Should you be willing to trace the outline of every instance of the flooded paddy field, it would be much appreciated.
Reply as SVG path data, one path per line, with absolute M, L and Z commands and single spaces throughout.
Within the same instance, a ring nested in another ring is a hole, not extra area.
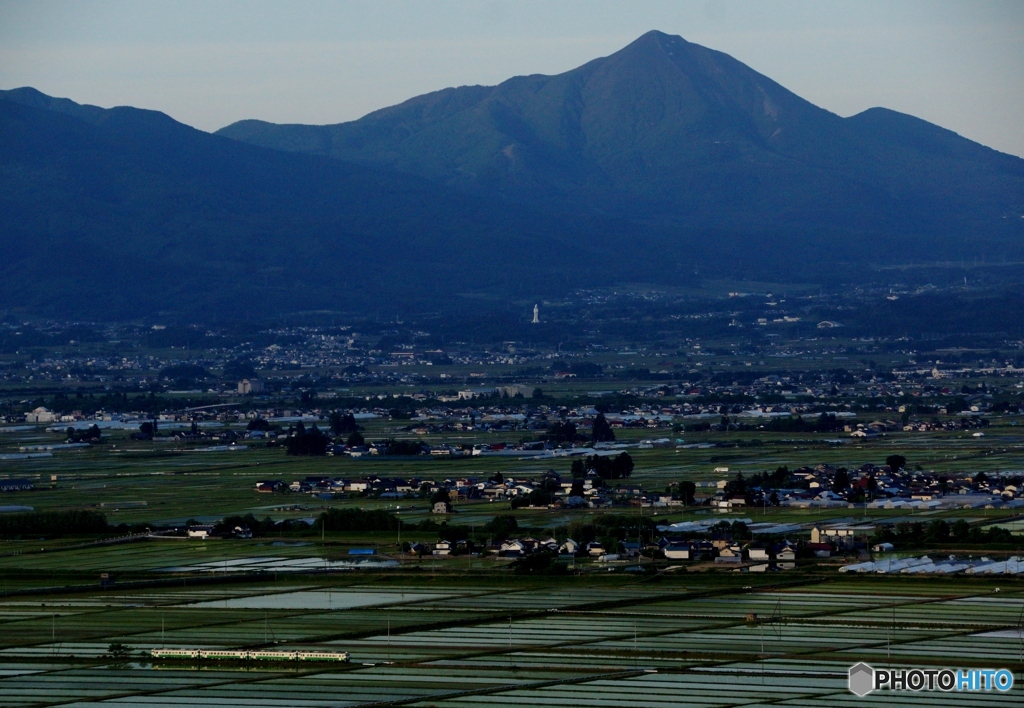
M 877 667 L 946 666 L 1011 669 L 1019 684 L 1009 691 L 954 695 L 924 692 L 900 694 L 899 705 L 1021 706 L 1021 672 L 1024 667 L 1024 582 L 1010 578 L 851 578 L 835 575 L 753 576 L 730 572 L 648 577 L 606 576 L 524 577 L 506 573 L 435 573 L 431 569 L 232 577 L 156 572 L 180 560 L 158 563 L 143 555 L 134 556 L 153 582 L 32 593 L 23 588 L 0 599 L 0 706 L 289 706 L 409 705 L 414 706 L 828 706 L 889 705 L 894 694 L 875 693 L 859 699 L 847 690 L 847 669 L 861 660 Z M 215 663 L 198 660 L 155 662 L 145 652 L 158 647 L 349 651 L 351 662 L 332 665 Z

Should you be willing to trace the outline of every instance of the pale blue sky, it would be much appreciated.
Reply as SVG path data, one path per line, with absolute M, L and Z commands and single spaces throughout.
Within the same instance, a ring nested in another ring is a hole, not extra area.
M 457 85 L 497 83 L 513 75 L 562 72 L 618 49 L 652 28 L 728 53 L 818 105 L 845 116 L 879 105 L 914 114 L 997 149 L 1024 156 L 1024 1 L 860 0 L 856 2 L 736 0 L 606 2 L 602 0 L 373 1 L 97 0 L 0 0 L 0 89 L 31 85 L 49 94 L 103 106 L 132 105 L 160 110 L 185 123 L 210 131 L 245 117 L 279 122 L 328 123 L 345 121 L 424 92 Z

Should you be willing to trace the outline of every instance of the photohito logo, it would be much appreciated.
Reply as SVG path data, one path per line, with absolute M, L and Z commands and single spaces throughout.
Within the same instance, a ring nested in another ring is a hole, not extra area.
M 1006 669 L 931 669 L 877 670 L 864 663 L 859 663 L 849 668 L 848 689 L 857 696 L 862 697 L 875 690 L 909 691 L 936 690 L 947 692 L 954 691 L 1008 691 L 1013 687 L 1014 679 L 1012 672 Z

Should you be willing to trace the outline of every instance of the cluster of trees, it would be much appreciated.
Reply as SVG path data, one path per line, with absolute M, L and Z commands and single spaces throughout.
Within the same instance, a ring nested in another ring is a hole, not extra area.
M 314 425 L 311 430 L 307 431 L 301 421 L 295 429 L 289 429 L 289 433 L 293 439 L 298 438 L 294 443 L 291 439 L 287 445 L 288 454 L 297 455 L 321 455 L 326 454 L 326 446 L 331 442 L 329 436 L 321 431 Z M 340 436 L 348 433 L 346 444 L 350 446 L 360 446 L 365 444 L 365 439 L 361 433 L 362 428 L 356 423 L 353 414 L 343 414 L 339 411 L 333 411 L 328 418 L 331 435 Z M 269 422 L 261 418 L 255 418 L 247 424 L 247 431 L 260 431 L 267 432 L 274 428 Z M 319 450 L 323 445 L 323 453 Z
M 482 527 L 482 531 L 494 542 L 501 542 L 515 535 L 519 528 L 518 520 L 512 515 L 498 515 Z
M 510 505 L 511 509 L 516 509 L 526 507 L 543 507 L 553 503 L 555 500 L 555 495 L 551 492 L 543 489 L 539 489 L 526 494 L 518 495 L 511 500 Z
M 610 442 L 615 440 L 615 435 L 603 412 L 599 412 L 593 421 L 592 432 L 592 441 L 596 443 L 601 442 Z
M 388 440 L 386 443 L 388 455 L 403 456 L 415 456 L 424 453 L 424 447 L 423 443 L 413 440 Z
M 630 454 L 623 452 L 616 456 L 605 456 L 595 455 L 573 461 L 571 468 L 572 478 L 577 479 L 585 478 L 592 471 L 602 480 L 609 480 L 630 478 L 635 466 Z
M 750 477 L 750 485 L 754 487 L 759 487 L 763 489 L 776 489 L 785 487 L 788 483 L 790 473 L 787 466 L 783 465 L 776 468 L 775 472 L 756 473 Z
M 83 415 L 90 416 L 100 410 L 111 412 L 143 411 L 153 415 L 168 408 L 192 407 L 217 403 L 217 398 L 212 396 L 203 396 L 179 398 L 169 398 L 157 395 L 151 391 L 130 396 L 127 392 L 107 392 L 102 395 L 76 393 L 72 395 L 59 393 L 48 399 L 40 398 L 29 401 L 26 405 L 26 411 L 39 406 L 44 406 L 53 411 L 65 415 L 74 411 L 81 411 Z
M 214 526 L 214 532 L 218 534 L 230 534 L 237 527 L 247 527 L 251 532 L 254 537 L 266 535 L 281 529 L 280 525 L 268 516 L 261 520 L 250 513 L 245 515 L 237 515 L 229 516 L 224 518 Z
M 357 432 L 363 430 L 356 422 L 353 413 L 343 414 L 337 410 L 330 413 L 328 419 L 331 433 L 336 436 L 340 436 Z
M 576 425 L 570 421 L 557 421 L 550 426 L 544 437 L 549 440 L 556 443 L 569 443 L 587 440 L 586 436 L 580 433 Z M 595 443 L 600 442 L 610 442 L 615 440 L 615 435 L 603 412 L 599 412 L 593 422 L 590 441 Z
M 329 436 L 323 433 L 315 424 L 307 431 L 303 423 L 299 421 L 286 440 L 286 450 L 288 455 L 299 456 L 325 456 L 328 445 L 331 441 Z
M 751 540 L 753 536 L 746 523 L 738 520 L 732 521 L 723 520 L 710 527 L 708 535 L 712 537 L 723 535 L 728 536 L 737 541 L 746 540 Z
M 86 510 L 70 510 L 69 511 L 25 512 L 0 514 L 0 537 L 7 538 L 41 537 L 52 538 L 80 535 L 97 535 L 108 533 L 111 529 L 104 514 Z
M 201 365 L 189 363 L 180 363 L 164 367 L 160 372 L 160 377 L 172 381 L 177 385 L 187 387 L 195 384 L 195 382 L 205 380 L 210 378 L 210 373 Z
M 143 440 L 152 440 L 157 436 L 158 430 L 158 424 L 156 419 L 150 421 L 146 421 L 141 424 L 140 423 L 139 432 L 132 435 L 132 439 Z
M 79 431 L 72 427 L 68 427 L 66 431 L 66 440 L 73 443 L 78 443 L 99 444 L 103 442 L 101 431 L 98 425 L 94 424 L 84 431 Z
M 552 423 L 544 437 L 549 440 L 556 443 L 570 443 L 585 439 L 582 435 L 578 434 L 577 427 L 575 424 L 569 421 L 559 422 Z
M 766 431 L 773 432 L 800 433 L 807 432 L 807 433 L 816 432 L 821 433 L 843 431 L 844 423 L 831 413 L 823 412 L 816 418 L 805 418 L 801 416 L 773 417 L 766 423 L 757 427 Z
M 800 433 L 829 432 L 841 431 L 845 424 L 836 418 L 835 414 L 823 413 L 817 417 L 805 418 L 801 416 L 774 417 L 764 424 L 751 424 L 741 423 L 735 418 L 730 419 L 727 415 L 723 415 L 719 422 L 701 421 L 688 424 L 676 423 L 673 427 L 674 432 L 700 432 L 751 431 L 762 430 L 770 432 Z
M 555 373 L 567 372 L 581 378 L 591 378 L 600 376 L 603 371 L 602 365 L 584 361 L 568 363 L 560 360 L 555 360 L 551 365 L 550 370 Z
M 900 522 L 891 527 L 884 527 L 877 529 L 871 540 L 872 544 L 888 542 L 899 548 L 906 548 L 930 545 L 961 544 L 1018 544 L 1019 540 L 1007 529 L 996 526 L 984 528 L 972 526 L 964 519 L 959 519 L 951 524 L 944 520 L 938 519 L 925 524 L 921 522 Z
M 685 480 L 678 483 L 677 487 L 677 491 L 684 505 L 689 506 L 694 505 L 696 502 L 695 496 L 696 490 L 696 484 L 691 481 Z
M 318 534 L 323 533 L 334 533 L 380 531 L 397 531 L 400 524 L 399 518 L 381 509 L 366 510 L 355 508 L 338 509 L 332 508 L 320 513 L 311 529 Z M 415 528 L 415 525 L 406 524 L 405 528 Z

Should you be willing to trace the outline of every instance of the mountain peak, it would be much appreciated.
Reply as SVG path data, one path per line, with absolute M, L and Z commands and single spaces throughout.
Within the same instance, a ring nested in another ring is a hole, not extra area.
M 9 90 L 0 90 L 0 100 L 6 100 L 23 105 L 65 114 L 90 122 L 94 122 L 102 117 L 106 111 L 100 107 L 84 104 L 79 104 L 67 98 L 51 97 L 32 87 L 22 87 Z
M 620 51 L 625 51 L 633 47 L 655 47 L 666 50 L 670 50 L 677 47 L 689 46 L 690 44 L 682 36 L 669 34 L 656 30 L 651 30 L 643 34 Z
M 654 62 L 686 56 L 696 49 L 704 49 L 698 45 L 691 44 L 681 37 L 676 35 L 670 35 L 660 31 L 652 30 L 642 35 L 632 42 L 621 49 L 605 58 L 596 60 L 589 64 L 611 62 L 615 63 L 624 62 Z
M 518 202 L 536 201 L 565 210 L 585 208 L 609 215 L 657 220 L 678 225 L 712 224 L 741 228 L 763 228 L 765 222 L 754 214 L 776 213 L 776 225 L 794 223 L 828 229 L 836 224 L 884 230 L 894 217 L 908 224 L 903 200 L 914 188 L 947 190 L 928 174 L 948 155 L 969 161 L 992 159 L 978 146 L 927 123 L 877 110 L 846 120 L 805 100 L 731 56 L 653 29 L 618 51 L 561 74 L 514 77 L 494 87 L 463 87 L 426 94 L 347 123 L 324 126 L 283 126 L 240 124 L 219 131 L 225 136 L 273 148 L 314 153 L 409 172 L 467 191 L 494 193 Z M 969 183 L 964 172 L 955 179 L 966 180 L 951 194 L 986 194 Z M 917 225 L 936 222 L 938 208 L 921 212 Z M 997 199 L 1001 210 L 1014 200 L 1005 189 Z

